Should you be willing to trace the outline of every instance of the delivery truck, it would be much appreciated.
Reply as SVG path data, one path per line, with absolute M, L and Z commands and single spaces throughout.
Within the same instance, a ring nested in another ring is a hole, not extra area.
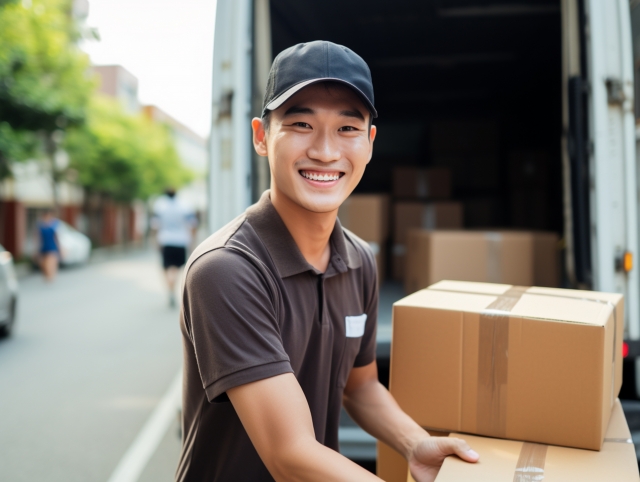
M 379 117 L 373 158 L 356 192 L 391 192 L 391 173 L 396 166 L 446 167 L 452 172 L 453 194 L 464 206 L 464 225 L 468 228 L 492 227 L 554 231 L 561 237 L 562 287 L 622 293 L 625 299 L 625 396 L 637 396 L 636 363 L 640 356 L 639 268 L 632 265 L 638 256 L 638 189 L 634 103 L 634 64 L 630 2 L 626 0 L 329 0 L 320 1 L 276 0 L 217 0 L 213 68 L 208 230 L 216 231 L 254 202 L 269 185 L 268 161 L 254 154 L 249 120 L 260 113 L 271 60 L 283 49 L 301 42 L 323 39 L 346 45 L 362 56 L 371 68 Z M 343 453 L 357 459 L 376 457 L 373 440 L 345 419 L 340 435 Z M 390 306 L 395 288 L 402 297 L 401 289 L 394 285 L 383 298 L 378 339 L 378 361 L 383 382 L 387 380 L 390 336 Z

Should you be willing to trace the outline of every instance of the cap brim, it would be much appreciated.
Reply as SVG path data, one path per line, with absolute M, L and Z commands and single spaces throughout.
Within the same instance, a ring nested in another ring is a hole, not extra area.
M 266 110 L 274 110 L 278 108 L 299 91 L 305 87 L 318 82 L 329 81 L 341 83 L 353 89 L 363 101 L 374 118 L 378 117 L 376 109 L 363 92 L 357 87 L 351 83 L 339 78 L 318 78 L 306 80 L 294 85 L 274 99 L 264 107 L 263 116 Z

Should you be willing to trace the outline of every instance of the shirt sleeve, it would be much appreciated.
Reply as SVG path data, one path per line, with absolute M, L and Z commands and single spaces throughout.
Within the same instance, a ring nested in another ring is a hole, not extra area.
M 379 295 L 377 273 L 375 257 L 369 246 L 361 246 L 361 251 L 363 275 L 363 286 L 365 293 L 365 312 L 367 316 L 364 333 L 358 354 L 355 359 L 353 367 L 359 367 L 367 365 L 373 362 L 376 358 L 376 349 L 377 345 L 376 341 Z
M 283 346 L 277 314 L 277 298 L 274 285 L 266 271 L 262 269 L 258 261 L 229 248 L 222 248 L 206 253 L 194 262 L 186 276 L 184 296 L 185 325 L 194 349 L 201 380 L 210 402 L 231 388 L 262 379 L 293 371 Z

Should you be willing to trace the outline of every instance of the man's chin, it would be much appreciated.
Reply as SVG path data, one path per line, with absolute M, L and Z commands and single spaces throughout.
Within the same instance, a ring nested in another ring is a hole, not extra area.
M 344 200 L 341 196 L 324 194 L 325 195 L 319 195 L 306 196 L 300 196 L 296 203 L 308 211 L 319 214 L 335 212 L 340 206 Z

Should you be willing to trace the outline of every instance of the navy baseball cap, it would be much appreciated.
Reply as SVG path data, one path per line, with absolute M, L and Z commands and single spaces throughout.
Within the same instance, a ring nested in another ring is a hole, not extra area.
M 314 41 L 295 45 L 283 51 L 275 58 L 271 67 L 264 99 L 262 116 L 268 111 L 277 109 L 299 90 L 311 84 L 326 81 L 332 81 L 342 83 L 353 89 L 361 98 L 374 118 L 378 116 L 374 104 L 374 95 L 371 74 L 367 64 L 360 56 L 348 48 L 328 41 Z

